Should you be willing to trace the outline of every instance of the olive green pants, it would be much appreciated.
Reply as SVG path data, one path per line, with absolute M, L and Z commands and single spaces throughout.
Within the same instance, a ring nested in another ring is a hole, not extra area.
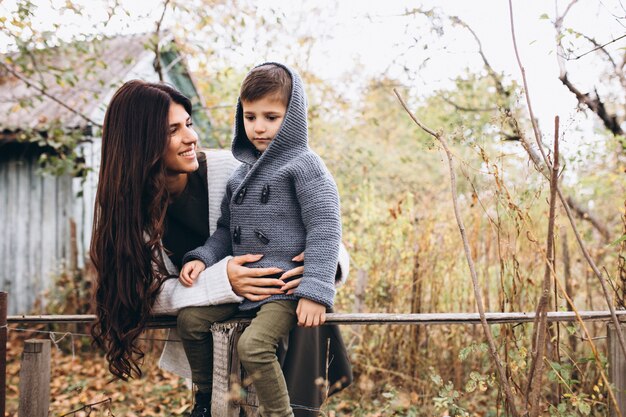
M 298 301 L 278 300 L 264 304 L 257 310 L 256 315 L 238 340 L 237 349 L 240 361 L 253 381 L 259 402 L 261 417 L 292 417 L 293 413 L 284 377 L 276 355 L 278 344 L 297 325 L 296 311 Z M 178 313 L 178 329 L 192 372 L 192 380 L 202 392 L 212 392 L 213 344 L 210 328 L 213 323 L 225 320 L 233 316 L 237 311 L 237 305 L 230 304 L 217 306 L 185 308 Z
M 183 309 L 178 313 L 177 320 L 177 329 L 180 337 L 191 369 L 192 377 L 192 381 L 197 387 L 199 391 L 207 393 L 212 393 L 213 359 L 213 339 L 211 331 L 212 323 L 224 321 L 230 318 L 238 312 L 238 304 L 224 304 L 222 305 L 199 307 L 191 307 Z

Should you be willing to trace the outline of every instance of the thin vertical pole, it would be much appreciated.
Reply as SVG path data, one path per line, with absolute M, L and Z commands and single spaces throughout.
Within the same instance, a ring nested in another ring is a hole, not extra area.
M 0 292 L 0 416 L 5 416 L 6 400 L 6 371 L 7 349 L 7 336 L 8 332 L 7 325 L 7 292 Z
M 609 372 L 609 377 L 610 381 L 614 387 L 618 406 L 622 416 L 626 415 L 626 359 L 624 356 L 623 352 L 620 348 L 617 336 L 617 332 L 613 323 L 608 323 L 607 327 L 608 333 L 608 350 Z M 621 322 L 622 332 L 626 331 L 626 323 Z M 612 408 L 610 416 L 616 416 L 619 414 Z

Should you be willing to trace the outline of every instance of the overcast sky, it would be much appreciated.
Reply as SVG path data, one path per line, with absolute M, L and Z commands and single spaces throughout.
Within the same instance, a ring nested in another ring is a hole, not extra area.
M 287 20 L 299 12 L 298 8 L 322 10 L 320 14 L 311 16 L 302 31 L 309 29 L 317 34 L 309 66 L 320 76 L 336 83 L 340 91 L 345 74 L 361 74 L 364 81 L 368 76 L 378 76 L 388 70 L 388 75 L 402 78 L 401 66 L 405 64 L 415 76 L 406 83 L 419 95 L 426 95 L 450 85 L 450 80 L 468 69 L 478 72 L 482 66 L 474 39 L 465 30 L 449 30 L 442 38 L 429 32 L 427 19 L 420 17 L 408 18 L 402 15 L 417 4 L 423 9 L 435 8 L 446 15 L 457 15 L 473 28 L 483 43 L 484 51 L 494 67 L 511 79 L 521 81 L 512 46 L 509 17 L 508 0 L 458 0 L 413 2 L 396 0 L 364 0 L 336 1 L 326 0 L 295 2 L 288 0 L 259 0 L 260 10 L 272 8 L 283 12 Z M 527 73 L 533 104 L 541 124 L 550 130 L 554 116 L 558 113 L 567 124 L 583 127 L 584 135 L 589 135 L 594 121 L 576 114 L 576 103 L 573 97 L 558 80 L 559 71 L 555 54 L 555 32 L 551 22 L 557 6 L 562 11 L 570 1 L 516 0 L 513 3 L 518 44 Z M 587 0 L 576 3 L 564 25 L 592 35 L 603 43 L 625 34 L 626 9 L 620 0 Z M 161 2 L 153 0 L 121 0 L 130 15 L 110 23 L 107 28 L 110 33 L 151 31 L 162 10 Z M 59 32 L 64 36 L 98 27 L 93 23 L 105 19 L 105 9 L 87 6 L 88 16 L 77 18 L 68 14 L 53 19 L 54 12 L 46 0 L 34 0 L 39 5 L 38 26 L 51 28 L 52 21 L 59 20 L 63 25 Z M 567 66 L 583 87 L 591 87 L 600 75 L 597 57 L 589 55 L 576 61 L 569 61 Z M 245 51 L 231 57 L 234 65 L 250 66 L 268 58 L 289 62 L 290 56 L 259 57 L 254 50 Z M 14 8 L 15 0 L 1 0 L 0 15 Z M 612 50 L 626 47 L 626 38 L 607 47 Z M 165 20 L 166 27 L 176 24 L 173 14 L 169 12 Z M 6 50 L 6 38 L 0 37 L 0 50 Z M 76 0 L 87 5 L 97 3 L 89 0 Z M 398 66 L 389 65 L 400 56 Z M 64 4 L 62 0 L 52 0 L 52 4 Z M 581 54 L 590 47 L 581 45 Z

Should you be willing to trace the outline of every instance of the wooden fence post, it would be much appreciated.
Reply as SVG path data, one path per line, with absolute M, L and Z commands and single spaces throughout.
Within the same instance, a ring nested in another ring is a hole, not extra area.
M 50 398 L 50 360 L 51 340 L 30 339 L 25 341 L 21 363 L 19 387 L 19 400 L 18 417 L 47 417 L 48 413 Z
M 258 400 L 255 389 L 250 383 L 250 379 L 240 363 L 236 349 L 237 341 L 249 323 L 226 322 L 213 324 L 212 328 L 214 347 L 214 357 L 212 401 L 211 416 L 216 417 L 258 417 Z
M 0 292 L 0 416 L 4 417 L 6 405 L 6 370 L 7 348 L 7 336 L 8 332 L 7 325 L 7 292 Z
M 615 389 L 615 394 L 620 412 L 622 416 L 626 416 L 626 359 L 620 348 L 615 327 L 612 323 L 608 323 L 607 330 L 608 340 L 609 379 Z M 626 323 L 620 323 L 622 331 L 626 333 Z M 611 412 L 611 416 L 615 416 L 617 415 L 616 411 L 612 409 Z

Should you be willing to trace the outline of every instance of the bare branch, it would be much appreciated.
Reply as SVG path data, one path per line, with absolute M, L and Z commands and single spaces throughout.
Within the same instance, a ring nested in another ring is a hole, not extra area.
M 614 323 L 622 351 L 626 357 L 626 344 L 615 310 L 613 298 L 608 290 L 605 278 L 591 257 L 580 235 L 568 203 L 558 184 L 556 188 L 560 200 L 565 210 L 580 248 L 583 254 L 599 281 L 601 285 L 605 299 L 611 313 L 613 323 Z M 509 0 L 509 6 L 512 38 L 514 48 L 524 84 L 526 100 L 532 120 L 536 143 L 539 148 L 545 164 L 551 168 L 551 164 L 545 153 L 541 143 L 541 136 L 538 129 L 533 115 L 529 91 L 524 68 L 518 54 L 514 25 L 512 2 Z
M 510 122 L 518 136 L 520 143 L 525 150 L 528 154 L 530 159 L 533 163 L 537 171 L 541 173 L 544 177 L 549 178 L 549 173 L 548 168 L 543 162 L 542 157 L 537 150 L 537 147 L 532 145 L 527 139 L 518 122 L 516 118 L 514 118 L 510 112 L 507 114 L 510 118 Z
M 489 324 L 487 323 L 482 295 L 483 292 L 478 279 L 468 239 L 465 231 L 465 227 L 461 216 L 458 202 L 455 169 L 453 157 L 446 140 L 445 136 L 442 132 L 438 133 L 427 127 L 412 114 L 398 91 L 394 88 L 394 92 L 404 109 L 415 123 L 423 130 L 439 141 L 447 155 L 451 186 L 451 189 L 454 211 L 457 222 L 463 243 L 465 253 L 471 275 L 475 298 L 482 326 L 489 345 L 490 354 L 496 365 L 502 389 L 504 390 L 509 407 L 512 416 L 518 417 L 519 415 L 505 369 L 503 367 Z
M 586 337 L 582 339 L 588 341 L 594 354 L 594 358 L 602 378 L 605 384 L 609 384 L 608 380 L 603 371 L 603 364 L 598 354 L 597 348 L 593 342 L 594 338 L 590 337 L 589 332 L 584 323 L 582 316 L 583 313 L 578 311 L 568 294 L 563 288 L 561 282 L 557 279 L 555 279 L 556 285 L 563 294 L 563 296 L 567 301 L 575 315 L 577 321 L 580 325 L 586 335 Z M 521 216 L 525 225 L 529 228 L 530 237 L 529 237 L 530 241 L 538 245 L 539 239 L 533 235 L 528 224 L 525 216 Z M 617 405 L 613 391 L 609 391 L 609 395 L 613 405 Z M 544 249 L 540 247 L 538 247 L 544 258 L 547 260 L 547 256 Z M 509 192 L 504 184 L 502 184 L 503 189 L 508 197 Z M 551 274 L 552 277 L 556 277 L 556 272 L 552 269 Z M 551 263 L 545 263 L 548 265 L 552 268 Z M 547 313 L 549 318 L 551 313 Z M 610 311 L 608 316 L 611 316 Z M 581 373 L 580 369 L 577 370 Z
M 626 34 L 623 35 L 604 44 L 600 45 L 594 40 L 590 38 L 586 37 L 589 40 L 597 46 L 595 48 L 575 57 L 571 58 L 568 58 L 568 60 L 577 60 L 589 54 L 598 50 L 604 50 L 605 47 L 624 38 L 626 38 Z
M 44 81 L 43 75 L 39 68 L 37 61 L 33 53 L 32 48 L 25 47 L 22 49 L 29 58 L 34 70 L 37 74 L 39 79 L 40 85 L 41 88 L 45 88 L 46 84 Z M 20 43 L 20 38 L 13 33 L 12 31 L 8 30 L 5 26 L 1 26 L 0 31 L 4 32 L 8 36 L 14 39 L 17 45 L 21 44 Z
M 398 92 L 395 88 L 393 90 L 395 94 L 398 98 L 403 107 L 407 112 L 413 121 L 423 130 L 427 133 L 434 137 L 435 139 L 440 140 L 440 138 L 441 134 L 435 132 L 426 126 L 413 115 L 408 108 L 406 104 Z
M 625 136 L 625 132 L 622 130 L 616 114 L 610 115 L 607 111 L 604 104 L 600 99 L 597 93 L 595 98 L 592 98 L 589 93 L 582 93 L 569 79 L 565 63 L 566 59 L 564 49 L 561 42 L 562 25 L 565 18 L 571 7 L 575 2 L 574 0 L 566 9 L 564 13 L 556 18 L 554 25 L 557 35 L 557 60 L 560 70 L 559 80 L 574 94 L 580 104 L 585 106 L 595 113 L 603 123 L 605 127 L 617 136 Z M 577 57 L 576 59 L 596 50 L 602 50 L 609 58 L 622 85 L 626 88 L 626 79 L 621 71 L 621 68 L 616 65 L 611 56 L 603 47 L 607 45 L 597 45 L 597 42 L 592 38 L 585 36 L 586 39 L 597 46 L 595 49 Z M 625 37 L 625 35 L 617 39 Z
M 477 108 L 467 107 L 459 105 L 448 98 L 444 96 L 441 96 L 442 100 L 454 107 L 456 109 L 461 111 L 470 112 L 491 112 L 496 111 L 499 109 L 497 107 L 485 108 Z
M 45 83 L 43 75 L 39 67 L 36 59 L 31 49 L 26 49 L 26 52 L 32 64 L 35 71 L 38 75 L 41 88 L 44 89 L 46 88 L 46 83 Z
M 581 105 L 584 105 L 594 112 L 601 120 L 607 129 L 617 136 L 625 136 L 625 133 L 622 129 L 618 120 L 617 115 L 613 114 L 613 115 L 608 114 L 604 104 L 597 95 L 594 99 L 587 93 L 583 93 L 576 88 L 567 76 L 567 73 L 562 73 L 559 78 L 564 85 L 574 94 Z
M 160 42 L 160 36 L 161 26 L 170 0 L 165 0 L 163 6 L 162 14 L 156 24 L 156 28 L 155 32 L 156 38 L 154 49 L 155 55 L 154 68 L 158 75 L 161 82 L 164 80 L 163 71 L 161 63 Z
M 521 145 L 525 149 L 534 165 L 537 170 L 548 179 L 549 177 L 549 169 L 544 165 L 542 157 L 539 153 L 537 146 L 533 146 L 527 139 L 517 120 L 513 115 L 513 111 L 508 104 L 503 104 L 502 111 L 506 115 L 509 124 L 514 133 L 510 140 L 519 140 Z M 479 47 L 479 54 L 481 55 L 487 71 L 490 75 L 494 83 L 499 94 L 504 95 L 505 97 L 509 95 L 502 83 L 500 78 L 490 64 L 482 50 L 482 46 L 480 40 L 469 25 L 457 17 L 452 17 L 453 21 L 457 24 L 467 29 L 472 35 L 476 41 Z M 597 228 L 604 237 L 606 227 L 602 227 L 602 223 L 597 217 L 587 210 L 584 219 L 592 221 L 592 225 Z M 583 207 L 570 195 L 566 198 L 572 207 Z M 566 12 L 561 16 L 564 17 L 567 12 L 578 0 L 574 0 L 568 5 Z
M 579 1 L 577 0 L 572 0 L 565 9 L 565 10 L 562 15 L 559 16 L 557 10 L 557 15 L 556 17 L 555 24 L 562 25 L 562 23 L 565 17 L 569 12 L 573 5 L 577 3 Z M 557 5 L 555 1 L 555 6 Z
M 567 197 L 567 202 L 570 206 L 576 213 L 581 219 L 589 221 L 594 227 L 603 237 L 607 243 L 610 239 L 610 234 L 606 225 L 602 224 L 600 220 L 592 213 L 588 210 L 583 207 L 570 196 Z
M 525 71 L 520 58 L 515 35 L 513 12 L 511 0 L 509 0 L 510 22 L 514 50 L 517 62 L 521 72 L 524 88 L 524 92 L 526 97 L 526 101 L 530 117 L 531 123 L 536 140 L 538 148 L 543 158 L 545 164 L 551 169 L 551 165 L 546 155 L 542 145 L 541 135 L 532 107 Z
M 546 246 L 546 263 L 541 295 L 536 311 L 535 322 L 532 341 L 533 345 L 532 360 L 528 378 L 527 392 L 529 391 L 527 398 L 530 406 L 530 417 L 537 417 L 539 413 L 540 391 L 541 391 L 547 328 L 547 314 L 551 283 L 552 279 L 557 279 L 552 275 L 555 269 L 554 240 L 554 232 L 556 209 L 556 189 L 558 185 L 559 169 L 559 117 L 555 116 L 554 163 L 551 170 L 550 183 L 549 213 L 547 239 Z
M 502 83 L 501 78 L 497 74 L 487 59 L 482 47 L 482 43 L 472 28 L 465 22 L 456 16 L 449 17 L 452 21 L 452 22 L 464 28 L 469 31 L 474 38 L 478 45 L 479 49 L 478 53 L 481 57 L 486 68 L 489 74 L 495 82 L 496 89 L 499 94 L 504 97 L 508 96 L 509 94 Z
M 98 123 L 97 123 L 83 113 L 68 105 L 54 96 L 48 93 L 45 89 L 38 86 L 33 82 L 6 63 L 0 61 L 0 65 L 5 68 L 8 72 L 23 82 L 29 87 L 34 89 L 44 96 L 50 99 L 64 108 L 79 116 L 92 125 L 96 127 L 103 127 Z
M 611 63 L 614 69 L 617 69 L 617 64 L 614 60 L 610 53 L 603 47 L 607 45 L 600 45 L 595 39 L 588 36 L 582 33 L 578 32 L 577 32 L 579 35 L 583 37 L 595 46 L 596 46 L 596 50 L 600 50 L 607 58 Z M 576 59 L 580 58 L 580 56 L 578 57 L 572 59 Z

